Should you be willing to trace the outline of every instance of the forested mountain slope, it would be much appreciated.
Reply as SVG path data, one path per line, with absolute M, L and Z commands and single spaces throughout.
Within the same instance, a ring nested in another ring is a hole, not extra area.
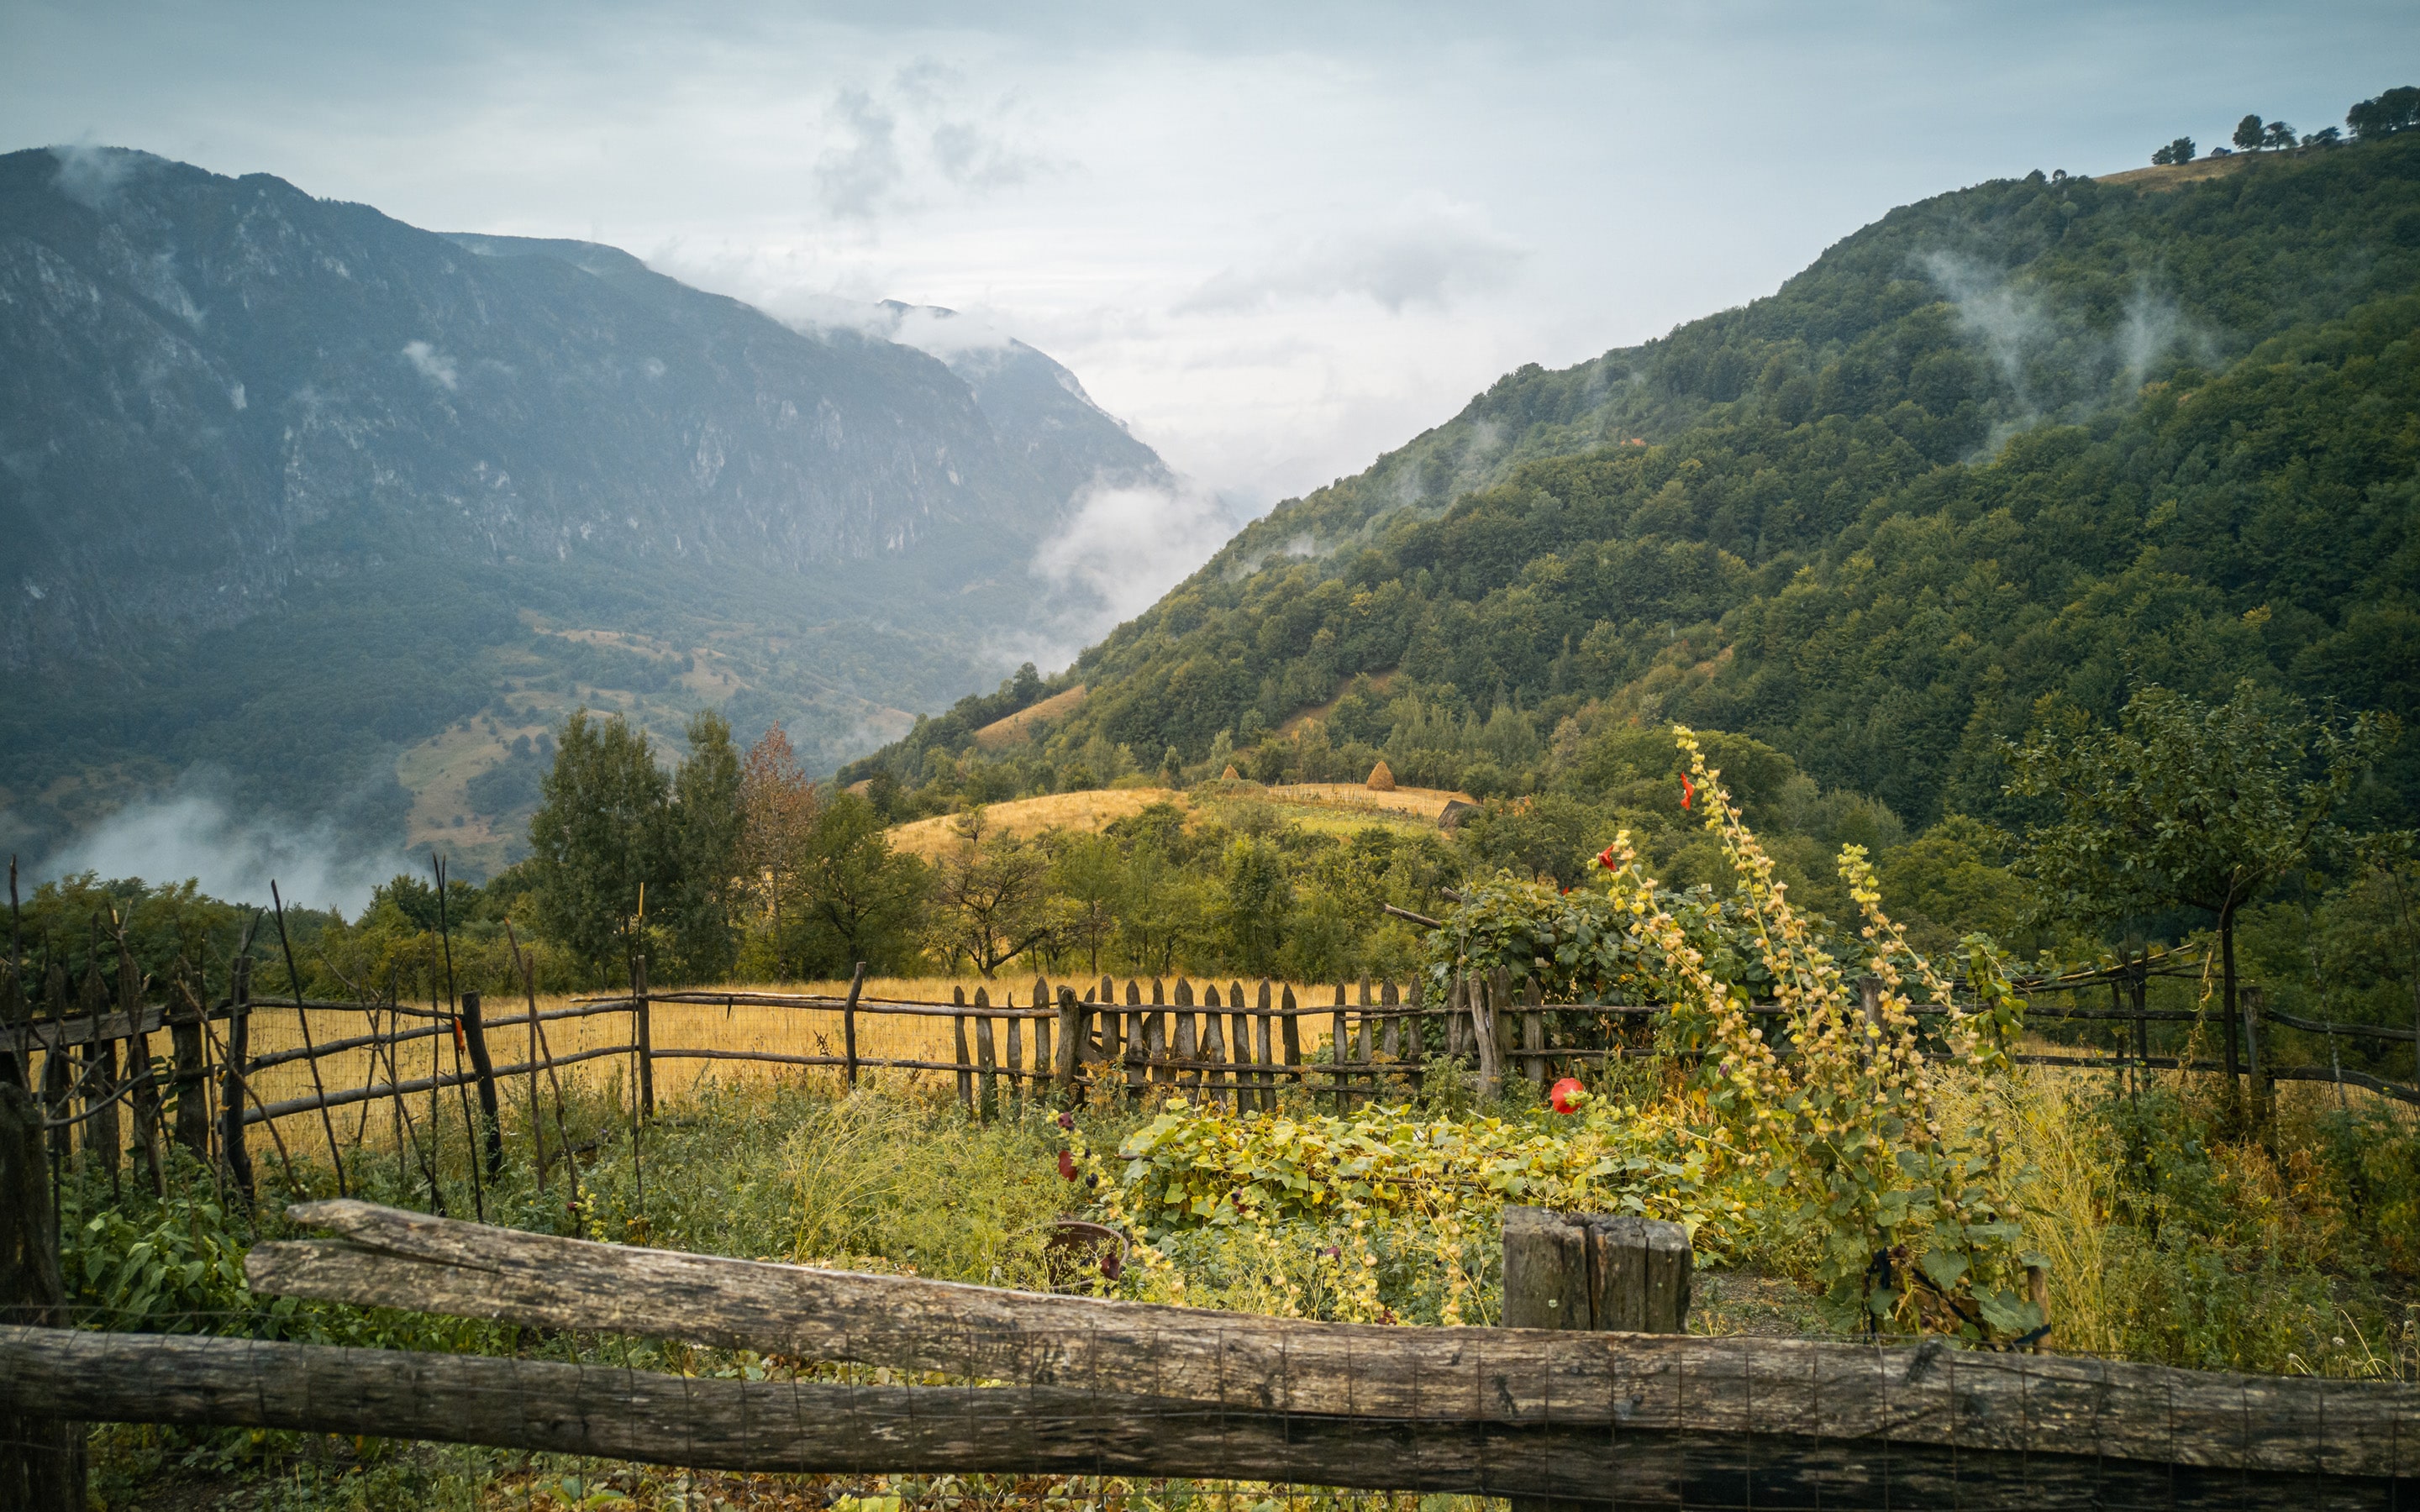
M 1772 297 L 1558 374 L 1525 368 L 1367 472 L 1280 507 L 1161 602 L 1089 651 L 1066 676 L 1090 691 L 1049 743 L 1063 758 L 1099 736 L 1151 764 L 1199 762 L 1232 745 L 1247 773 L 1342 775 L 1383 750 L 1404 779 L 1518 792 L 1545 778 L 1549 743 L 1567 716 L 1670 717 L 1762 737 L 1824 782 L 1875 794 L 1913 823 L 1995 801 L 1994 740 L 2022 731 L 2046 696 L 2109 715 L 2136 680 L 2221 694 L 2245 675 L 2350 707 L 2420 708 L 2420 132 L 2261 160 L 2222 178 L 2108 185 L 2040 177 L 1985 184 L 1900 209 L 1838 245 Z M 929 765 L 939 721 L 874 763 L 911 783 Z M 2420 789 L 2408 741 L 2391 781 L 2403 805 Z
M 232 179 L 133 151 L 79 149 L 0 155 L 0 521 L 10 591 L 0 596 L 0 748 L 14 843 L 39 844 L 116 796 L 198 764 L 219 766 L 293 814 L 347 811 L 367 839 L 399 841 L 402 807 L 439 789 L 454 849 L 519 830 L 521 813 L 487 815 L 473 782 L 587 696 L 659 717 L 715 702 L 752 724 L 783 717 L 811 756 L 834 761 L 998 670 L 994 640 L 1034 610 L 1026 564 L 1093 479 L 1165 480 L 1162 464 L 1039 351 L 978 344 L 946 361 L 884 336 L 901 312 L 865 311 L 864 329 L 794 330 L 744 304 L 685 286 L 608 246 L 427 232 L 259 174 Z M 478 739 L 410 754 L 476 717 Z

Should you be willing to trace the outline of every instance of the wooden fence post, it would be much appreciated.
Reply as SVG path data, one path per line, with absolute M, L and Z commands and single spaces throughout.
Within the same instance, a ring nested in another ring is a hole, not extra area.
M 121 933 L 118 951 L 117 995 L 126 1028 L 125 1043 L 135 1165 L 140 1178 L 164 1201 L 167 1193 L 160 1091 L 144 1019 L 143 978 Z
M 653 1118 L 655 1107 L 652 1061 L 651 1009 L 649 1000 L 646 959 L 642 955 L 634 958 L 634 980 L 633 983 L 635 1041 L 637 1045 L 638 1100 L 642 1119 Z
M 966 1017 L 963 1013 L 953 1015 L 954 1063 L 958 1099 L 963 1109 L 970 1113 L 974 1111 L 974 1082 L 971 1057 L 968 1041 Z M 953 1006 L 963 1008 L 967 1003 L 964 986 L 953 986 Z
M 26 1026 L 31 1016 L 30 998 L 22 986 L 23 963 L 12 958 L 4 978 L 0 976 L 0 1079 L 30 1090 L 34 1082 L 31 1064 L 31 1049 Z
M 0 1323 L 64 1328 L 69 1322 L 44 1165 L 43 1109 L 13 1078 L 0 1081 Z M 0 1505 L 33 1512 L 85 1512 L 87 1501 L 84 1425 L 6 1411 L 0 1413 Z
M 485 1037 L 481 995 L 474 990 L 460 994 L 460 1018 L 483 1118 L 486 1124 L 485 1144 L 489 1175 L 492 1178 L 501 1174 L 504 1153 L 500 1105 L 492 1058 Z
M 1681 1225 L 1624 1215 L 1574 1214 L 1529 1207 L 1507 1207 L 1503 1222 L 1504 1325 L 1602 1332 L 1685 1333 L 1692 1288 L 1692 1253 L 1685 1229 Z
M 1298 1068 L 1302 1062 L 1298 1006 L 1290 984 L 1281 988 L 1280 1002 L 1281 1016 L 1280 1020 L 1283 1063 L 1290 1068 Z M 1291 1079 L 1298 1088 L 1303 1079 L 1300 1070 L 1291 1072 Z
M 2246 1072 L 2256 1119 L 2265 1122 L 2273 1109 L 2274 1093 L 2273 1085 L 2265 1074 L 2267 1068 L 2261 1050 L 2257 1026 L 2264 1003 L 2264 991 L 2261 987 L 2246 985 L 2241 989 L 2240 995 Z
M 1171 995 L 1178 1011 L 1173 1014 L 1173 1031 L 1169 1048 L 1171 1058 L 1183 1062 L 1197 1061 L 1201 1057 L 1197 1014 L 1193 1011 L 1195 1000 L 1190 981 L 1180 977 Z M 1189 1067 L 1181 1071 L 1171 1068 L 1170 1080 L 1189 1092 L 1197 1091 L 1203 1083 L 1202 1072 L 1196 1067 Z
M 220 1102 L 222 1119 L 220 1148 L 230 1179 L 249 1204 L 256 1193 L 254 1170 L 245 1143 L 245 1071 L 249 1057 L 249 990 L 250 956 L 239 955 L 231 967 L 230 1000 Z
M 1277 1057 L 1272 1045 L 1272 983 L 1264 977 L 1260 981 L 1257 989 L 1254 1031 L 1254 1055 L 1261 1072 L 1257 1079 L 1265 1083 L 1258 1094 L 1258 1105 L 1264 1110 L 1274 1110 L 1277 1105 Z
M 209 1139 L 206 1057 L 204 1047 L 204 991 L 181 968 L 173 986 L 165 1016 L 170 1031 L 175 1067 L 172 1081 L 176 1104 L 174 1138 L 199 1159 L 208 1160 Z
M 1227 1058 L 1221 999 L 1216 983 L 1205 985 L 1202 1001 L 1208 1011 L 1202 1015 L 1198 1044 L 1198 1057 L 1206 1063 L 1198 1082 L 1209 1104 L 1215 1107 L 1224 1102 L 1226 1075 L 1215 1068 Z
M 1344 1067 L 1350 1058 L 1349 1031 L 1344 1009 L 1347 1004 L 1347 988 L 1340 980 L 1333 986 L 1330 1039 L 1332 1092 L 1336 1114 L 1342 1117 L 1347 1109 Z
M 987 1120 L 995 1116 L 998 1106 L 998 1084 L 993 1021 L 987 1012 L 981 1011 L 990 1007 L 986 987 L 978 986 L 972 1004 L 979 1011 L 974 1020 L 976 1055 L 979 1068 L 977 1107 L 979 1117 Z
M 1546 1084 L 1548 1067 L 1545 1047 L 1542 984 L 1533 975 L 1527 984 L 1525 1011 L 1522 1016 L 1522 1042 L 1526 1055 L 1526 1073 L 1534 1088 L 1543 1090 Z
M 1505 1001 L 1510 995 L 1501 980 L 1493 981 L 1475 972 L 1468 977 L 1466 984 L 1475 1046 L 1478 1057 L 1478 1095 L 1482 1102 L 1495 1102 L 1502 1092 L 1502 1024 Z M 1504 977 L 1500 967 L 1496 976 Z
M 101 1034 L 102 1021 L 108 1010 L 97 952 L 86 967 L 80 994 L 87 1021 L 87 1037 L 81 1050 L 83 1099 L 87 1116 L 84 1125 L 85 1164 L 88 1169 L 97 1162 L 116 1191 L 122 1139 L 116 1098 L 119 1076 L 117 1041 Z
M 1058 1012 L 1059 1042 L 1053 1070 L 1055 1082 L 1063 1098 L 1072 1100 L 1086 1037 L 1085 1014 L 1071 986 L 1062 985 L 1058 990 Z
M 845 1087 L 852 1091 L 857 1085 L 859 1071 L 856 1027 L 856 1013 L 866 973 L 867 964 L 860 960 L 855 964 L 850 985 L 843 1010 L 843 1018 Z

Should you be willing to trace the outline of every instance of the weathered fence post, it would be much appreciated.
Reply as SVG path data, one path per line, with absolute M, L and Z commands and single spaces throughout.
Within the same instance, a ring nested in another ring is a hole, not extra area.
M 2247 1078 L 2255 1119 L 2265 1123 L 2273 1108 L 2274 1088 L 2266 1075 L 2257 1026 L 2265 1000 L 2263 988 L 2248 985 L 2240 990 L 2240 995 Z
M 1298 1068 L 1302 1062 L 1299 1023 L 1299 1008 L 1290 984 L 1281 988 L 1280 1024 L 1283 1062 L 1288 1068 Z M 1291 1072 L 1291 1079 L 1298 1088 L 1304 1079 L 1299 1069 Z
M 1526 1007 L 1522 1019 L 1522 1043 L 1527 1056 L 1526 1072 L 1533 1087 L 1543 1091 L 1546 1084 L 1547 1075 L 1542 984 L 1533 975 L 1527 983 Z
M 187 972 L 181 969 L 173 987 L 165 1016 L 171 1036 L 175 1068 L 172 1082 L 176 1103 L 175 1139 L 200 1160 L 208 1160 L 209 1138 L 203 1022 L 206 1011 L 201 994 Z
M 953 1015 L 954 1060 L 957 1094 L 962 1108 L 970 1113 L 974 1110 L 974 1080 L 967 1033 L 967 1020 L 964 1014 Z M 953 1006 L 964 1008 L 967 1004 L 964 986 L 953 986 Z
M 1504 1005 L 1509 994 L 1502 981 L 1493 981 L 1475 972 L 1466 979 L 1466 991 L 1475 1049 L 1478 1057 L 1477 1089 L 1481 1102 L 1492 1102 L 1500 1097 L 1502 1089 L 1502 1026 Z M 1497 977 L 1504 976 L 1499 967 Z
M 1011 1018 L 1006 1028 L 1008 1060 L 1011 1068 L 1011 1093 L 1021 1102 L 1035 1089 L 1033 1084 L 1047 1077 L 1049 1072 L 1049 1019 L 1032 1019 L 1034 1038 L 1033 1057 L 1030 1064 L 1023 1058 L 1022 1031 L 1023 1019 Z M 1030 1004 L 1032 1010 L 1045 1010 L 1054 1002 L 1047 979 L 1037 976 Z
M 1331 1088 L 1336 1113 L 1341 1117 L 1347 1109 L 1344 1068 L 1350 1057 L 1349 1031 L 1344 1010 L 1347 1004 L 1347 989 L 1342 981 L 1334 982 L 1330 1019 L 1330 1040 Z
M 1692 1288 L 1692 1250 L 1682 1225 L 1624 1215 L 1574 1214 L 1529 1207 L 1507 1207 L 1503 1223 L 1504 1325 L 1604 1332 L 1684 1333 Z
M 23 963 L 11 957 L 5 978 L 0 978 L 0 1079 L 30 1090 L 33 1084 L 30 1042 L 26 1026 L 31 1017 L 30 995 L 23 991 L 22 978 Z
M 1272 1046 L 1272 983 L 1264 977 L 1260 981 L 1257 989 L 1254 1031 L 1254 1056 L 1260 1070 L 1258 1079 L 1264 1084 L 1258 1094 L 1258 1105 L 1264 1110 L 1274 1110 L 1277 1105 L 1277 1057 Z
M 1056 1057 L 1052 1064 L 1053 1076 L 1062 1097 L 1072 1100 L 1087 1032 L 1084 1020 L 1088 1017 L 1071 986 L 1063 985 L 1058 989 L 1057 1003 L 1059 1036 Z M 1037 1048 L 1037 1065 L 1049 1057 L 1047 1041 Z
M 485 1139 L 488 1170 L 491 1178 L 501 1174 L 504 1155 L 500 1104 L 492 1058 L 485 1037 L 481 995 L 474 990 L 460 994 L 460 1018 L 475 1080 L 478 1099 L 486 1125 Z
M 222 1069 L 221 1105 L 221 1150 L 230 1178 L 248 1204 L 256 1194 L 254 1171 L 245 1144 L 245 1070 L 249 1057 L 249 990 L 250 956 L 239 955 L 232 964 L 225 1065 Z
M 43 1111 L 31 1094 L 11 1079 L 0 1081 L 0 1323 L 64 1328 L 66 1324 L 65 1297 L 44 1168 Z M 84 1425 L 8 1411 L 0 1414 L 0 1506 L 40 1512 L 85 1512 L 87 1504 Z
M 81 1081 L 85 1113 L 83 1146 L 87 1168 L 97 1161 L 111 1181 L 113 1193 L 116 1192 L 122 1140 L 116 1097 L 119 1072 L 117 1041 L 103 1034 L 103 1020 L 107 1012 L 107 997 L 101 983 L 98 950 L 86 967 L 80 993 L 86 1018 L 86 1036 L 80 1053 L 83 1070 Z
M 859 1071 L 856 1026 L 856 1015 L 868 964 L 860 960 L 856 964 L 843 1010 L 844 1049 L 846 1088 L 853 1090 L 857 1085 Z
M 165 1162 L 162 1125 L 162 1107 L 157 1078 L 151 1057 L 142 994 L 143 980 L 121 932 L 118 943 L 117 995 L 125 1024 L 126 1068 L 129 1080 L 134 1159 L 138 1175 L 164 1200 L 166 1194 Z
M 655 1110 L 652 1061 L 651 1011 L 649 998 L 646 959 L 642 955 L 634 958 L 633 977 L 634 1020 L 638 1081 L 639 1114 L 644 1119 L 653 1117 Z
M 988 1013 L 980 1011 L 974 1021 L 977 1062 L 979 1068 L 978 1116 L 986 1120 L 994 1117 L 998 1109 L 999 1094 L 993 1021 Z M 979 986 L 974 995 L 973 1005 L 979 1011 L 991 1007 L 986 988 Z

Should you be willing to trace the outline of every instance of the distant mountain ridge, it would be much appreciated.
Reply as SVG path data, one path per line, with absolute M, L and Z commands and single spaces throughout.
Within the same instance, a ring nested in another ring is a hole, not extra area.
M 1677 719 L 1766 739 L 1822 781 L 1880 797 L 1913 823 L 1998 810 L 1997 740 L 2023 733 L 2041 700 L 2108 717 L 2140 681 L 2222 698 L 2244 678 L 2346 709 L 2384 708 L 2420 725 L 2420 131 L 2350 145 L 2257 157 L 2217 177 L 2164 169 L 2113 184 L 2058 175 L 1993 181 L 1899 208 L 1832 247 L 1772 295 L 1556 373 L 1526 365 L 1361 473 L 1276 506 L 1155 605 L 1090 648 L 1052 685 L 1087 690 L 1014 772 L 964 776 L 970 789 L 1009 791 L 1023 771 L 1066 770 L 1086 748 L 1125 747 L 1145 767 L 1233 759 L 1248 773 L 1357 778 L 1381 752 L 1402 779 L 1506 795 L 1547 781 L 1544 752 L 1583 742 L 1601 720 Z M 844 772 L 918 786 L 943 749 L 977 764 L 970 719 L 939 717 Z M 2407 739 L 2366 803 L 2387 816 L 2420 813 L 2420 739 Z
M 866 328 L 795 329 L 739 301 L 690 288 L 615 249 L 583 242 L 424 231 L 259 174 L 233 179 L 138 152 L 83 148 L 0 155 L 0 537 L 8 541 L 0 665 L 28 693 L 0 717 L 8 801 L 31 833 L 53 836 L 94 803 L 196 762 L 254 773 L 277 690 L 245 669 L 269 642 L 308 638 L 334 662 L 314 682 L 391 684 L 384 702 L 333 687 L 334 702 L 278 709 L 279 784 L 306 805 L 366 786 L 388 823 L 399 802 L 379 762 L 473 714 L 525 725 L 564 632 L 642 635 L 653 661 L 688 656 L 690 669 L 655 691 L 659 724 L 689 703 L 737 701 L 743 717 L 787 718 L 810 753 L 847 754 L 875 726 L 997 679 L 1000 633 L 1031 617 L 1039 585 L 1024 568 L 1093 481 L 1165 483 L 1167 469 L 1047 357 L 1024 345 L 971 342 L 949 363 L 874 329 L 908 312 L 869 312 Z M 392 627 L 412 649 L 365 626 L 393 611 L 446 624 Z M 597 684 L 564 663 L 564 699 L 649 678 Z M 252 650 L 211 640 L 250 626 Z

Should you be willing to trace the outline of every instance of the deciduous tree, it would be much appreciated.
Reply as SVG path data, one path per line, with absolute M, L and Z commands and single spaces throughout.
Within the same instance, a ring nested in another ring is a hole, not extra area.
M 659 887 L 675 874 L 668 822 L 670 785 L 644 734 L 617 717 L 598 719 L 583 708 L 573 713 L 558 738 L 556 758 L 543 783 L 541 804 L 530 825 L 539 925 L 595 980 L 617 966 L 628 971 L 639 951 L 639 918 L 643 888 L 651 882 Z
M 2016 769 L 2009 795 L 2054 800 L 2058 815 L 2027 828 L 2020 859 L 2049 915 L 2110 925 L 2188 907 L 2210 916 L 2220 939 L 2228 1070 L 2239 1064 L 2236 940 L 2238 915 L 2286 874 L 2307 865 L 2339 838 L 2332 818 L 2344 796 L 2397 736 L 2393 715 L 2366 712 L 2347 723 L 2311 718 L 2300 702 L 2244 682 L 2228 702 L 2213 705 L 2157 686 L 2143 687 L 2128 702 L 2116 732 L 2094 728 L 2079 717 L 2061 718 L 2006 749 Z
M 953 821 L 958 842 L 937 869 L 931 930 L 934 942 L 945 954 L 966 956 L 985 978 L 994 977 L 1001 965 L 1049 939 L 1052 932 L 1047 879 L 1048 861 L 1037 846 L 994 831 L 978 805 Z

